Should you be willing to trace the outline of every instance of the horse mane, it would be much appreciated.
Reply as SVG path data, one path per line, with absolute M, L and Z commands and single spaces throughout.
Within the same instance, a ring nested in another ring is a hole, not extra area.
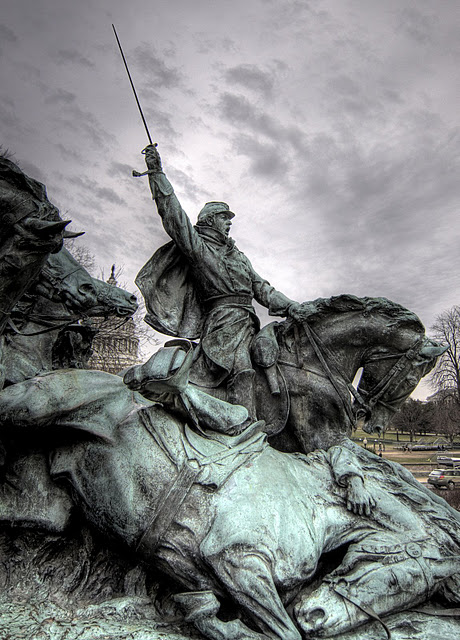
M 339 313 L 360 312 L 366 315 L 378 314 L 386 316 L 392 323 L 411 328 L 416 331 L 425 331 L 424 326 L 416 314 L 399 304 L 385 298 L 369 297 L 360 298 L 351 294 L 344 294 L 327 298 L 319 298 L 307 304 L 313 308 L 312 312 L 307 321 L 313 325 L 331 315 Z

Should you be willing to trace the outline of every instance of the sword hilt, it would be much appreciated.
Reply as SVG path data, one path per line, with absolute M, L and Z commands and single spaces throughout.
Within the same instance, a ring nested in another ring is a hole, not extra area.
M 144 172 L 139 172 L 136 170 L 132 170 L 132 176 L 135 177 L 142 177 L 149 174 L 160 173 L 161 173 L 161 171 L 155 170 L 148 170 Z

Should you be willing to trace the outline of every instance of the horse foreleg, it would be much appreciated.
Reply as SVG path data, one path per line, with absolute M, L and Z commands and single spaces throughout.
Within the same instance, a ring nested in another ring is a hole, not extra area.
M 291 406 L 287 429 L 292 430 L 299 442 L 303 453 L 308 453 L 317 449 L 327 450 L 332 446 L 340 445 L 351 433 L 350 421 L 333 388 L 323 384 L 314 386 L 311 391 L 304 396 L 291 397 Z
M 217 613 L 220 607 L 220 603 L 212 591 L 201 591 L 197 592 L 188 592 L 176 594 L 174 599 L 179 605 L 185 615 L 185 620 L 192 623 L 203 635 L 211 640 L 264 640 L 268 637 L 250 629 L 238 619 L 225 622 L 217 617 Z
M 206 557 L 206 561 L 210 564 L 218 579 L 223 584 L 230 595 L 257 624 L 267 635 L 265 637 L 280 640 L 301 640 L 301 635 L 288 615 L 282 603 L 274 583 L 269 561 L 261 554 L 252 549 L 243 548 L 239 545 L 224 549 L 211 556 Z

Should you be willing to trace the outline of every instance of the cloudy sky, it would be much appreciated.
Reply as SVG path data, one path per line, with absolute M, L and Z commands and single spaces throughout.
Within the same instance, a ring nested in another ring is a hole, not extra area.
M 285 294 L 300 301 L 343 293 L 387 297 L 415 311 L 428 328 L 439 313 L 459 303 L 459 115 L 460 7 L 458 0 L 130 0 L 2 0 L 0 19 L 0 142 L 28 174 L 47 184 L 49 197 L 76 228 L 87 231 L 82 241 L 108 276 L 112 262 L 124 267 L 123 280 L 131 290 L 136 273 L 157 247 L 167 240 L 151 200 L 146 179 L 131 177 L 131 169 L 144 170 L 141 152 L 147 141 L 110 24 L 115 22 L 153 138 L 158 143 L 165 170 L 192 221 L 206 200 L 225 200 L 237 214 L 231 234 L 259 272 Z

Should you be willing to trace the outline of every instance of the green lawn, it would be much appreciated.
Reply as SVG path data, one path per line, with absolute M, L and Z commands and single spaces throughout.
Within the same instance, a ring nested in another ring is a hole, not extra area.
M 366 434 L 360 427 L 353 432 L 352 439 L 358 443 L 366 437 L 368 441 L 368 446 L 373 444 L 374 440 L 390 444 L 396 447 L 400 444 L 409 443 L 410 441 L 410 437 L 409 433 L 400 433 L 397 435 L 395 431 L 386 431 L 384 437 L 380 439 L 374 434 Z M 446 437 L 438 434 L 432 434 L 422 435 L 416 434 L 413 439 L 413 444 L 416 444 L 421 438 L 424 443 L 430 443 L 435 441 L 440 438 L 448 440 Z M 460 448 L 460 437 L 456 437 L 454 440 L 454 447 Z

